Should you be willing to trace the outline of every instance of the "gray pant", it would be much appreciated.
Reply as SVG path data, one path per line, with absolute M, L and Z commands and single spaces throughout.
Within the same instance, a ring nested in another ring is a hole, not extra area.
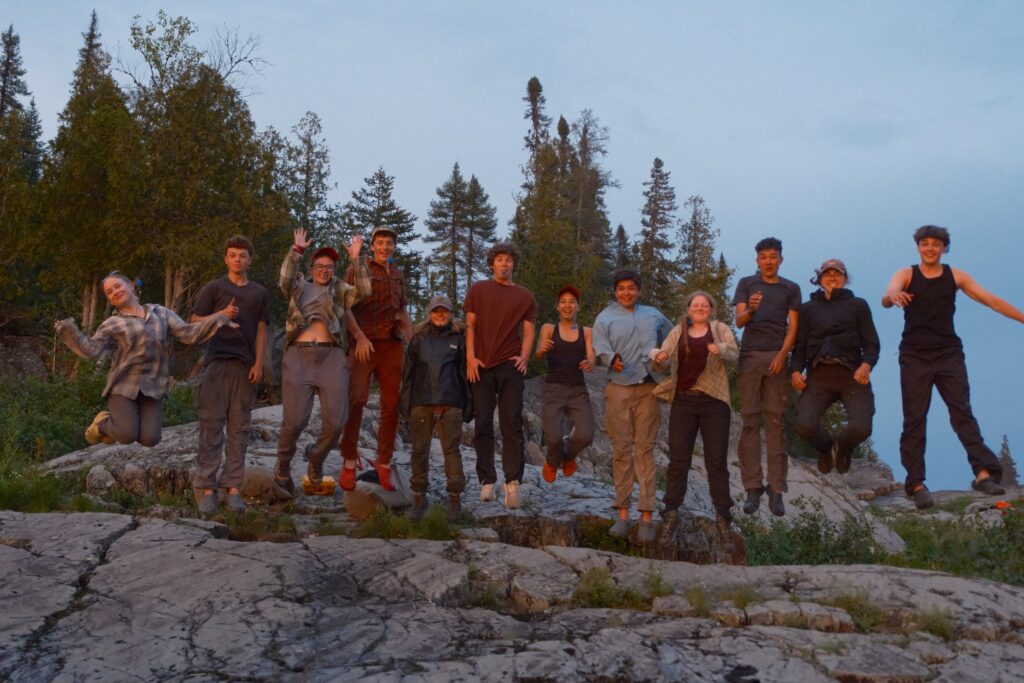
M 551 466 L 557 468 L 566 460 L 573 460 L 584 449 L 592 443 L 594 436 L 594 419 L 586 385 L 568 385 L 544 382 L 541 389 L 542 405 L 542 423 L 543 439 L 547 448 L 546 461 Z M 567 440 L 563 441 L 563 418 L 568 418 L 574 426 Z
M 196 397 L 199 422 L 199 443 L 197 451 L 197 462 L 193 485 L 197 488 L 239 488 L 242 483 L 249 432 L 251 412 L 255 399 L 255 386 L 248 381 L 249 365 L 240 359 L 215 359 L 208 362 L 203 370 Z M 226 455 L 219 480 L 218 471 L 221 467 L 222 452 Z M 227 443 L 225 449 L 225 426 L 227 433 Z
M 149 447 L 157 445 L 161 439 L 163 408 L 163 399 L 153 399 L 140 393 L 135 400 L 112 394 L 107 396 L 107 409 L 111 415 L 100 424 L 100 433 L 116 442 L 126 444 L 138 441 L 142 445 Z
M 338 347 L 324 346 L 299 348 L 292 344 L 285 351 L 282 363 L 282 425 L 279 437 L 277 471 L 288 474 L 298 438 L 307 425 L 312 411 L 314 393 L 319 397 L 322 427 L 320 434 L 309 454 L 309 464 L 316 473 L 322 473 L 322 465 L 329 451 L 339 440 L 348 413 L 348 368 L 346 354 Z
M 448 494 L 461 494 L 465 487 L 465 479 L 460 447 L 463 432 L 462 421 L 462 409 L 457 407 L 424 405 L 411 407 L 409 421 L 411 444 L 411 467 L 412 471 L 411 488 L 414 493 L 426 493 L 428 488 L 429 458 L 431 441 L 436 423 L 439 438 L 443 453 Z
M 614 448 L 613 465 L 613 476 L 615 491 L 614 508 L 629 510 L 635 480 L 639 485 L 638 510 L 653 512 L 656 508 L 654 445 L 660 423 L 660 409 L 654 394 L 655 384 L 649 383 L 623 386 L 608 382 L 605 391 L 605 429 Z
M 770 351 L 750 351 L 742 353 L 739 360 L 738 379 L 741 406 L 742 428 L 738 449 L 742 482 L 745 490 L 761 490 L 764 486 L 764 471 L 761 464 L 760 431 L 762 419 L 764 424 L 768 489 L 781 493 L 788 490 L 787 480 L 789 459 L 784 447 L 783 426 L 783 415 L 789 391 L 789 378 L 784 367 L 779 374 L 772 374 L 768 368 L 776 352 Z

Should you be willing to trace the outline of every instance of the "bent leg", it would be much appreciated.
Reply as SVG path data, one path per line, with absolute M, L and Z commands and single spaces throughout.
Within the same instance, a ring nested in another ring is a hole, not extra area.
M 162 428 L 164 399 L 154 399 L 140 394 L 138 399 L 139 411 L 139 436 L 138 440 L 140 444 L 149 447 L 156 446 L 162 439 Z
M 107 398 L 107 407 L 110 415 L 100 426 L 101 433 L 118 443 L 127 444 L 136 442 L 139 437 L 139 421 L 140 407 L 137 399 L 131 399 L 121 396 L 110 394 Z

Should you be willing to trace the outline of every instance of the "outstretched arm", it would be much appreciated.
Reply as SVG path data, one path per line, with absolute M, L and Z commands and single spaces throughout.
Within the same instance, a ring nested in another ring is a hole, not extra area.
M 1011 319 L 1024 323 L 1024 312 L 1014 306 L 1005 300 L 989 292 L 982 287 L 966 272 L 953 269 L 954 276 L 957 286 L 972 299 Z

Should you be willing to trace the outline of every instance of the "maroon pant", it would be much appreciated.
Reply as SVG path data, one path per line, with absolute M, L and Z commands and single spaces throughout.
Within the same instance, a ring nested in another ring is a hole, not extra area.
M 349 412 L 340 446 L 343 457 L 350 460 L 356 458 L 363 410 L 369 398 L 371 377 L 375 377 L 380 387 L 380 424 L 377 436 L 377 459 L 383 465 L 391 462 L 398 421 L 397 406 L 401 382 L 404 351 L 400 341 L 390 339 L 372 340 L 374 348 L 368 361 L 356 361 L 353 347 L 349 357 Z

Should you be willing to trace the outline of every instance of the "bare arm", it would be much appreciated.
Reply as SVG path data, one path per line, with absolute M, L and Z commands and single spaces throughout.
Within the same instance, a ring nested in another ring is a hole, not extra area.
M 972 299 L 1013 320 L 1024 323 L 1024 313 L 1020 310 L 1005 300 L 989 292 L 982 287 L 966 272 L 953 269 L 954 276 L 957 286 Z
M 772 374 L 779 374 L 785 368 L 787 356 L 794 345 L 796 340 L 798 325 L 798 311 L 791 309 L 788 312 L 788 326 L 786 335 L 782 346 L 776 355 L 772 360 L 769 369 Z
M 909 285 L 912 272 L 911 268 L 904 268 L 899 270 L 893 275 L 881 301 L 883 308 L 890 308 L 896 306 L 902 309 L 912 301 L 913 296 L 905 291 Z
M 554 325 L 550 323 L 546 323 L 541 326 L 537 348 L 535 352 L 535 358 L 538 360 L 543 359 L 553 346 L 553 333 Z
M 466 366 L 467 378 L 469 382 L 474 382 L 479 381 L 479 373 L 480 363 L 475 356 L 475 328 L 476 316 L 474 312 L 466 312 L 466 331 L 465 335 L 466 343 Z
M 595 352 L 593 347 L 592 328 L 588 327 L 583 328 L 584 337 L 586 358 L 581 362 L 580 367 L 583 371 L 588 372 L 592 371 L 596 365 L 596 361 Z
M 343 322 L 346 328 L 356 343 L 354 352 L 356 360 L 362 362 L 368 361 L 371 354 L 374 350 L 372 343 L 365 335 L 359 326 L 354 315 L 350 309 L 346 309 L 343 315 Z
M 248 376 L 250 383 L 257 384 L 262 380 L 263 374 L 263 362 L 266 345 L 267 335 L 267 322 L 261 320 L 258 323 L 255 341 L 255 359 L 254 364 L 250 370 Z
M 518 356 L 513 357 L 516 368 L 521 374 L 525 374 L 527 371 L 530 353 L 536 337 L 536 328 L 535 323 L 528 321 L 523 321 L 523 335 L 520 353 Z

